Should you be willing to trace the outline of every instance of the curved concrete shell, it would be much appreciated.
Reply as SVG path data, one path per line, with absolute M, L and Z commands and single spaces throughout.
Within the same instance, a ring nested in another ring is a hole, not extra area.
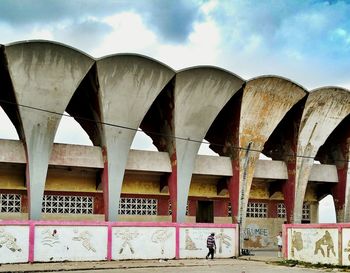
M 177 175 L 177 185 L 176 189 L 177 195 L 171 194 L 176 201 L 177 207 L 177 222 L 185 222 L 186 206 L 192 174 L 196 157 L 200 146 L 210 126 L 220 111 L 228 101 L 243 85 L 244 81 L 235 75 L 221 69 L 210 67 L 196 67 L 179 72 L 176 76 L 175 87 L 175 111 L 174 115 L 175 117 L 176 155 L 176 162 L 172 164 L 173 168 Z M 170 191 L 174 191 L 171 186 L 169 186 Z
M 350 92 L 347 90 L 335 87 L 325 87 L 311 92 L 306 102 L 299 131 L 296 166 L 296 185 L 294 215 L 294 223 L 301 223 L 303 201 L 312 165 L 313 165 L 315 157 L 320 147 L 326 140 L 332 132 L 346 116 L 350 114 Z
M 126 163 L 131 145 L 137 129 L 148 110 L 158 95 L 175 74 L 173 70 L 160 63 L 145 57 L 137 55 L 116 55 L 97 60 L 97 69 L 100 87 L 100 108 L 102 113 L 104 152 L 105 167 L 102 180 L 103 181 L 105 208 L 108 212 L 105 217 L 109 220 L 116 220 L 118 211 L 119 201 Z M 115 127 L 107 124 L 115 124 L 121 127 Z
M 248 202 L 249 194 L 255 169 L 256 163 L 263 148 L 265 143 L 279 123 L 290 109 L 307 94 L 303 88 L 292 82 L 283 78 L 272 76 L 266 76 L 253 79 L 248 81 L 244 89 L 241 108 L 239 132 L 239 165 L 239 190 L 230 189 L 232 193 L 236 193 L 239 201 L 237 210 L 237 221 L 241 223 L 245 222 L 245 214 Z
M 23 127 L 25 138 L 27 157 L 27 186 L 30 203 L 29 204 L 29 213 L 31 219 L 39 219 L 41 215 L 41 207 L 49 159 L 55 134 L 61 118 L 74 92 L 94 62 L 91 58 L 73 49 L 66 46 L 50 42 L 40 41 L 15 43 L 5 47 L 5 52 L 8 63 L 8 67 L 15 93 L 16 99 L 19 104 L 35 108 L 46 109 L 51 112 L 36 111 L 25 107 L 19 107 L 19 111 Z

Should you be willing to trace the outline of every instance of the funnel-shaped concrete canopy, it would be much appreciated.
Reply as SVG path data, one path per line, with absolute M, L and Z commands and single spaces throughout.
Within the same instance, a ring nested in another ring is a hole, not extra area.
M 52 112 L 40 111 L 20 106 L 19 110 L 22 122 L 25 138 L 27 157 L 27 184 L 29 199 L 29 214 L 31 219 L 39 219 L 41 215 L 41 207 L 49 159 L 55 134 L 61 118 L 74 92 L 94 62 L 91 58 L 73 49 L 66 46 L 50 42 L 39 41 L 12 44 L 5 47 L 5 52 L 17 102 L 21 105 L 47 110 Z
M 332 132 L 346 116 L 350 114 L 350 92 L 344 89 L 333 87 L 325 87 L 311 92 L 307 99 L 303 114 L 299 131 L 296 166 L 296 185 L 294 215 L 294 223 L 301 223 L 303 201 L 309 177 L 314 161 L 314 159 L 321 145 L 323 145 L 326 140 Z
M 103 184 L 105 196 L 105 208 L 108 212 L 106 218 L 113 221 L 117 220 L 118 208 L 125 168 L 130 148 L 137 129 L 148 110 L 158 95 L 175 74 L 174 71 L 162 64 L 148 58 L 137 55 L 115 55 L 97 60 L 97 68 L 100 86 L 100 95 L 101 99 L 100 104 L 102 115 L 104 142 L 107 154 L 104 159 L 105 161 L 105 170 L 103 176 Z M 107 125 L 105 123 L 117 125 L 123 127 L 118 127 Z M 134 130 L 127 129 L 124 127 L 133 128 Z
M 238 216 L 237 222 L 244 223 L 251 185 L 257 161 L 266 141 L 289 110 L 300 100 L 307 94 L 303 88 L 296 84 L 286 79 L 273 76 L 265 76 L 257 78 L 248 81 L 244 89 L 241 108 L 239 132 L 239 147 L 244 148 L 239 150 L 239 193 Z
M 177 222 L 185 222 L 186 207 L 190 184 L 196 158 L 200 145 L 212 123 L 220 111 L 229 100 L 244 84 L 243 80 L 235 75 L 221 69 L 210 67 L 197 67 L 179 72 L 176 76 L 175 89 L 175 125 L 177 169 Z M 189 139 L 197 141 L 198 142 L 190 141 Z

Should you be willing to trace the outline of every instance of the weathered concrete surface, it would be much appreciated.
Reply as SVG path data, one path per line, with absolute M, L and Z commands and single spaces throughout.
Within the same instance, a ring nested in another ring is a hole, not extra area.
M 123 178 L 129 152 L 136 131 L 127 129 L 125 127 L 137 129 L 148 110 L 158 95 L 176 73 L 168 67 L 148 58 L 136 55 L 115 55 L 97 60 L 97 69 L 100 86 L 100 107 L 102 114 L 103 129 L 104 157 L 105 168 L 102 177 L 104 192 L 106 215 L 106 220 L 116 221 Z M 116 124 L 124 127 L 114 127 L 105 124 Z
M 256 164 L 259 157 L 260 152 L 263 148 L 264 144 L 282 119 L 293 106 L 307 94 L 304 89 L 288 80 L 281 78 L 268 76 L 254 79 L 248 81 L 244 89 L 241 108 L 239 132 L 239 162 L 235 161 L 233 163 L 235 168 L 239 167 L 239 177 L 234 177 L 238 174 L 233 172 L 233 177 L 236 181 L 230 181 L 229 186 L 230 198 L 233 205 L 233 214 L 237 222 L 244 224 L 249 195 Z M 239 180 L 239 190 L 237 185 Z
M 27 186 L 29 198 L 29 205 L 30 219 L 40 219 L 41 213 L 41 206 L 49 158 L 51 153 L 52 146 L 56 131 L 61 118 L 60 114 L 63 114 L 74 92 L 94 62 L 91 58 L 69 47 L 51 42 L 37 41 L 25 42 L 9 45 L 5 47 L 5 52 L 8 63 L 8 67 L 12 81 L 17 101 L 20 104 L 35 108 L 46 109 L 50 112 L 37 111 L 29 108 L 19 107 L 19 110 L 24 131 L 27 157 Z
M 174 182 L 169 187 L 172 205 L 176 210 L 176 216 L 177 222 L 185 222 L 186 207 L 191 179 L 195 164 L 195 161 L 201 142 L 204 138 L 210 126 L 220 111 L 228 101 L 242 86 L 244 81 L 237 76 L 220 69 L 211 67 L 196 67 L 179 72 L 176 76 L 175 89 L 175 110 L 174 115 L 176 152 L 176 160 L 171 154 L 172 166 L 176 170 L 177 184 L 175 188 Z
M 316 155 L 320 147 L 326 140 L 333 131 L 346 116 L 350 114 L 350 91 L 343 89 L 334 87 L 325 87 L 311 92 L 306 102 L 299 131 L 296 167 L 296 181 L 295 202 L 293 219 L 294 223 L 301 223 L 303 201 L 311 170 Z

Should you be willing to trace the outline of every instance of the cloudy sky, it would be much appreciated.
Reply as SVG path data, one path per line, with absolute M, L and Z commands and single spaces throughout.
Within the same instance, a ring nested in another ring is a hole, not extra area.
M 20 40 L 45 39 L 61 42 L 80 49 L 95 57 L 99 57 L 114 53 L 133 52 L 147 55 L 163 62 L 176 69 L 197 65 L 215 65 L 229 70 L 246 79 L 265 74 L 274 74 L 289 78 L 310 90 L 323 86 L 338 86 L 350 88 L 350 0 L 230 0 L 150 0 L 146 1 L 138 0 L 45 0 L 41 1 L 27 0 L 1 0 L 0 5 L 0 43 L 5 44 Z M 76 132 L 76 139 L 65 139 L 67 131 L 75 130 L 76 124 L 66 117 L 61 123 L 56 140 L 58 142 L 89 143 L 88 137 Z M 0 138 L 16 138 L 16 134 L 8 123 L 7 118 L 0 108 Z M 152 149 L 150 141 L 139 135 L 134 147 Z

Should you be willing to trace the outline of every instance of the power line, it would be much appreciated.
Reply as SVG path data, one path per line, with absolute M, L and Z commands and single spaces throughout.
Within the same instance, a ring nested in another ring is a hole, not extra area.
M 217 143 L 210 143 L 205 141 L 188 138 L 162 133 L 149 131 L 145 131 L 141 129 L 105 122 L 95 120 L 83 117 L 74 116 L 68 115 L 70 114 L 61 113 L 37 107 L 21 104 L 15 102 L 11 102 L 6 100 L 0 99 L 0 102 L 6 104 L 30 109 L 66 117 L 73 118 L 77 120 L 85 121 L 90 122 L 96 124 L 109 126 L 122 129 L 130 130 L 138 132 L 143 132 L 150 135 L 155 135 L 164 137 L 169 138 L 183 140 L 202 144 L 215 146 L 220 147 L 224 147 L 224 145 Z M 236 146 L 230 146 L 231 149 L 241 150 L 245 151 L 262 153 L 262 150 L 253 149 L 249 147 L 247 148 Z M 301 155 L 285 154 L 284 157 L 296 157 L 303 158 L 314 159 L 314 157 Z M 339 159 L 336 160 L 334 159 L 335 162 L 345 162 L 349 163 L 350 160 Z

